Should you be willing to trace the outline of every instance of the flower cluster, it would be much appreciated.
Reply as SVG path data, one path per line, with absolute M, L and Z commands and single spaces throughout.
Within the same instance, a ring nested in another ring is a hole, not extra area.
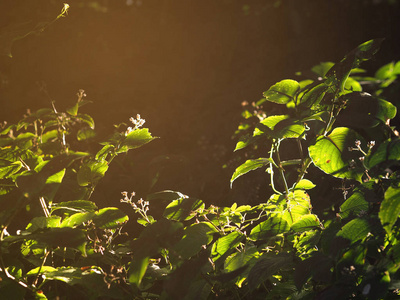
M 132 127 L 128 127 L 125 133 L 125 135 L 127 135 L 133 131 L 139 128 L 144 125 L 145 121 L 145 119 L 142 119 L 140 115 L 141 114 L 137 114 L 136 119 L 132 117 L 128 120 L 134 125 L 136 126 Z

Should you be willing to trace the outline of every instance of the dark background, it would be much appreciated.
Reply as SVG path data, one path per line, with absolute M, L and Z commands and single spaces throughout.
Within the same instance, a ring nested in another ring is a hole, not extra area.
M 307 70 L 322 61 L 337 61 L 359 44 L 373 38 L 387 38 L 374 61 L 362 66 L 373 70 L 386 63 L 400 59 L 400 7 L 398 1 L 360 0 L 200 0 L 112 0 L 106 1 L 0 0 L 0 120 L 17 122 L 28 108 L 32 110 L 50 106 L 50 100 L 39 87 L 43 85 L 59 110 L 74 104 L 78 89 L 84 89 L 94 103 L 81 109 L 94 117 L 98 132 L 105 135 L 113 124 L 124 122 L 139 113 L 146 121 L 145 125 L 159 139 L 117 160 L 110 169 L 95 195 L 104 204 L 118 203 L 120 190 L 135 191 L 143 197 L 150 192 L 165 189 L 177 190 L 216 204 L 243 203 L 252 202 L 251 183 L 243 181 L 233 191 L 229 189 L 229 180 L 236 165 L 232 164 L 235 141 L 232 136 L 240 121 L 241 103 L 256 101 L 262 97 L 262 92 L 277 81 L 287 78 L 296 78 L 295 72 Z M 42 33 L 30 35 L 12 42 L 12 59 L 7 54 L 13 37 L 20 36 L 42 22 L 51 22 L 60 12 L 64 1 L 71 6 L 67 17 L 50 24 Z M 152 181 L 158 172 L 158 181 Z M 246 192 L 240 190 L 242 185 Z

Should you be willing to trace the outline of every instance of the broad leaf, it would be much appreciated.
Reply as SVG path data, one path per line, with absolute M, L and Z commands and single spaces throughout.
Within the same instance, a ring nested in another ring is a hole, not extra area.
M 184 198 L 182 199 L 174 200 L 165 208 L 163 216 L 169 220 L 182 221 L 192 219 L 196 215 L 199 210 L 203 210 L 205 206 L 202 200 L 197 199 L 193 198 Z
M 346 218 L 350 216 L 356 216 L 367 212 L 369 207 L 368 203 L 365 199 L 363 193 L 359 190 L 355 190 L 355 191 L 340 207 L 341 214 L 340 212 L 340 214 L 342 218 Z
M 343 127 L 339 127 L 334 129 L 330 135 L 326 136 L 322 136 L 318 138 L 315 144 L 309 147 L 309 152 L 314 164 L 323 171 L 336 177 L 340 178 L 355 179 L 361 182 L 362 175 L 364 174 L 364 170 L 358 159 L 358 157 L 362 156 L 360 152 L 356 151 L 350 151 L 349 148 L 353 148 L 357 140 L 361 141 L 361 145 L 366 145 L 362 138 L 354 131 L 348 128 Z
M 379 217 L 383 226 L 388 234 L 388 235 L 392 235 L 392 228 L 395 223 L 400 215 L 400 186 L 394 187 L 390 186 L 385 193 L 384 199 L 381 204 L 379 213 Z
M 365 164 L 369 167 L 367 168 L 372 168 L 377 165 L 384 162 L 391 161 L 396 161 L 400 160 L 400 139 L 386 141 L 379 145 L 377 149 L 371 155 L 366 157 L 365 162 Z
M 346 94 L 343 98 L 347 100 L 346 108 L 341 113 L 336 120 L 343 126 L 350 126 L 360 128 L 367 128 L 374 127 L 380 124 L 385 124 L 388 120 L 393 119 L 396 115 L 397 110 L 395 106 L 389 102 L 384 100 L 373 97 L 367 93 L 356 93 Z
M 107 161 L 89 161 L 80 168 L 77 175 L 77 180 L 79 185 L 82 186 L 87 186 L 91 184 L 96 184 L 103 176 L 104 178 L 105 173 L 108 169 L 108 165 Z
M 286 79 L 288 80 L 283 80 L 279 82 L 274 85 L 267 91 L 263 93 L 263 95 L 267 101 L 268 101 L 280 104 L 285 104 L 293 100 L 294 97 L 300 89 L 300 86 L 298 82 L 294 80 Z M 265 101 L 260 100 L 257 104 L 258 105 Z
M 287 221 L 279 214 L 271 214 L 268 218 L 268 219 L 260 223 L 253 228 L 250 233 L 250 239 L 255 240 L 262 240 L 270 237 L 276 235 L 286 232 L 291 229 Z
M 215 261 L 222 257 L 225 257 L 231 253 L 239 244 L 243 239 L 243 237 L 244 237 L 242 233 L 237 231 L 234 231 L 229 234 L 218 239 L 213 245 L 212 254 L 214 257 L 214 261 Z
M 360 240 L 362 240 L 367 236 L 371 229 L 369 224 L 367 220 L 359 218 L 357 218 L 352 220 L 342 227 L 342 228 L 337 234 L 337 236 L 344 238 L 349 240 L 352 244 Z
M 97 211 L 94 217 L 93 218 L 94 223 L 100 228 L 103 229 L 108 229 L 119 228 L 123 225 L 129 220 L 128 216 L 119 209 L 114 207 L 107 207 Z
M 185 228 L 183 238 L 175 245 L 174 249 L 183 259 L 187 259 L 198 253 L 202 248 L 202 247 L 207 245 L 211 242 L 213 238 L 213 234 L 217 232 L 214 226 L 207 222 L 202 222 L 200 223 L 196 223 L 189 226 Z
M 243 175 L 253 170 L 263 167 L 267 166 L 273 161 L 269 158 L 259 158 L 252 160 L 248 160 L 237 168 L 232 176 L 231 180 L 230 181 L 232 187 L 233 182 L 238 178 Z
M 306 214 L 308 215 L 303 215 L 301 218 L 291 225 L 291 230 L 292 230 L 297 233 L 298 232 L 302 232 L 322 227 L 319 219 L 317 215 L 311 214 Z

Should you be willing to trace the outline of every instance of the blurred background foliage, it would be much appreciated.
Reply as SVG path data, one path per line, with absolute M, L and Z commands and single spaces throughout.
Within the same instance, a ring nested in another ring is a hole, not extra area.
M 118 202 L 120 190 L 134 190 L 139 194 L 166 189 L 177 190 L 214 204 L 234 202 L 254 204 L 262 191 L 257 190 L 259 175 L 249 176 L 255 194 L 250 193 L 238 183 L 233 191 L 229 189 L 229 180 L 235 167 L 233 151 L 236 141 L 231 138 L 241 119 L 241 103 L 257 101 L 268 86 L 283 78 L 294 78 L 297 71 L 307 72 L 312 66 L 322 61 L 336 61 L 356 45 L 373 38 L 386 37 L 385 41 L 375 60 L 364 65 L 365 69 L 373 71 L 383 64 L 400 59 L 400 2 L 395 0 L 203 0 L 105 0 L 93 1 L 71 0 L 67 17 L 52 22 L 60 13 L 65 0 L 0 0 L 0 119 L 12 122 L 19 120 L 28 107 L 32 110 L 50 106 L 51 98 L 61 110 L 71 105 L 79 88 L 84 90 L 93 104 L 87 108 L 95 119 L 98 131 L 105 135 L 108 125 L 123 122 L 140 113 L 153 134 L 161 138 L 120 160 L 111 167 L 102 185 L 96 191 L 97 203 Z

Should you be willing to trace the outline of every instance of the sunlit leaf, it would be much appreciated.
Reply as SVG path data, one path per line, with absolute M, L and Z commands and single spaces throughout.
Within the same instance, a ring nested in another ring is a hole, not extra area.
M 231 253 L 234 248 L 242 241 L 244 236 L 241 232 L 235 231 L 227 235 L 219 238 L 213 245 L 212 254 L 214 257 L 214 262 L 223 256 L 225 256 Z
M 83 200 L 74 200 L 70 201 L 57 203 L 53 203 L 51 207 L 51 212 L 53 212 L 57 210 L 64 210 L 74 212 L 93 212 L 97 210 L 97 207 L 95 203 L 91 201 Z
M 365 162 L 368 167 L 368 168 L 372 168 L 377 165 L 383 162 L 400 160 L 400 139 L 395 139 L 397 140 L 386 141 L 379 145 L 378 146 L 378 147 L 371 155 L 366 157 Z
M 147 128 L 142 128 L 144 129 L 137 129 L 132 131 L 125 136 L 121 143 L 121 147 L 118 151 L 118 153 L 123 152 L 140 147 L 149 142 L 155 139 L 155 137 L 152 137 L 151 134 Z
M 232 187 L 232 184 L 236 179 L 245 174 L 253 170 L 263 167 L 267 166 L 273 161 L 269 158 L 259 158 L 252 160 L 248 160 L 237 168 L 232 176 L 231 180 L 230 181 Z
M 309 180 L 307 179 L 303 179 L 301 180 L 296 184 L 295 189 L 302 189 L 307 190 L 312 189 L 317 186 Z
M 391 186 L 385 191 L 384 199 L 381 204 L 379 213 L 379 217 L 383 226 L 388 234 L 388 235 L 392 235 L 392 228 L 395 223 L 400 215 L 400 188 Z
M 98 210 L 93 218 L 94 223 L 100 228 L 104 229 L 108 229 L 119 228 L 126 223 L 129 219 L 127 215 L 124 212 L 117 208 L 113 207 L 107 207 L 105 208 Z
M 202 200 L 197 199 L 193 198 L 182 198 L 184 199 L 173 200 L 165 209 L 163 215 L 166 218 L 170 220 L 180 221 L 189 220 L 193 218 L 196 215 L 198 211 L 204 209 L 205 205 Z
M 183 238 L 175 245 L 174 250 L 179 253 L 182 258 L 186 259 L 191 257 L 196 254 L 201 250 L 203 246 L 207 245 L 211 242 L 213 238 L 213 234 L 217 232 L 214 226 L 207 222 L 202 222 L 200 223 L 196 223 L 189 226 L 185 228 Z
M 352 220 L 343 226 L 341 230 L 337 233 L 337 236 L 347 239 L 351 242 L 351 244 L 363 239 L 367 236 L 370 231 L 370 226 L 367 220 L 365 219 L 357 218 Z
M 300 219 L 295 222 L 291 225 L 291 229 L 295 232 L 301 232 L 310 230 L 321 227 L 320 222 L 320 221 L 317 215 L 312 214 L 308 214 L 300 217 Z
M 355 179 L 361 182 L 361 178 L 364 173 L 364 168 L 359 163 L 359 161 L 356 155 L 359 151 L 349 151 L 349 148 L 353 148 L 357 140 L 361 141 L 361 145 L 366 145 L 362 138 L 354 131 L 348 128 L 342 127 L 338 127 L 333 130 L 332 133 L 327 136 L 322 136 L 318 138 L 315 144 L 309 147 L 309 152 L 314 164 L 323 171 L 336 177 L 341 178 Z M 358 156 L 362 156 L 359 153 Z
M 95 215 L 95 213 L 93 212 L 85 212 L 83 213 L 76 213 L 66 218 L 61 222 L 60 227 L 70 227 L 72 228 L 80 225 L 91 220 L 92 220 Z
M 104 177 L 105 172 L 108 170 L 108 165 L 107 161 L 89 161 L 80 168 L 77 175 L 77 180 L 79 185 L 82 186 L 86 186 L 90 184 L 94 184 L 98 182 L 102 177 Z
M 282 218 L 280 214 L 271 214 L 268 218 L 268 219 L 260 223 L 253 228 L 250 233 L 250 239 L 255 240 L 261 240 L 276 235 L 286 232 L 290 230 L 290 226 L 286 220 Z
M 286 79 L 288 80 L 283 80 L 270 87 L 269 90 L 263 93 L 265 100 L 263 100 L 258 101 L 257 106 L 266 100 L 272 102 L 280 104 L 285 104 L 289 102 L 290 102 L 300 89 L 300 86 L 298 82 L 294 80 Z
M 356 216 L 360 214 L 365 213 L 368 211 L 369 205 L 367 201 L 366 201 L 362 192 L 358 190 L 356 190 L 340 207 L 341 214 L 340 212 L 340 214 L 342 218 L 346 218 L 352 215 Z

